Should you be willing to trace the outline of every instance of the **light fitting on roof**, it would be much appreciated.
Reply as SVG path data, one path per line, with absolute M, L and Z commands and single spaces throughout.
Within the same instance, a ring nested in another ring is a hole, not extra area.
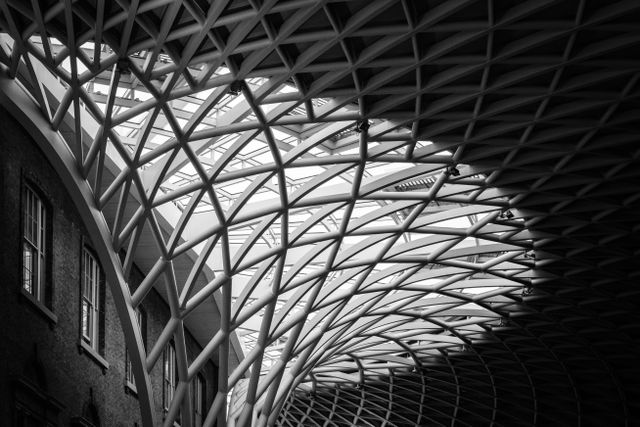
M 453 176 L 458 176 L 460 175 L 460 171 L 459 170 L 456 166 L 452 165 L 447 168 L 447 173 Z
M 242 86 L 243 86 L 241 81 L 233 81 L 229 86 L 229 94 L 236 96 L 240 95 L 242 91 Z
M 357 133 L 361 133 L 368 130 L 370 127 L 370 123 L 369 121 L 365 119 L 365 120 L 356 121 L 355 130 Z
M 511 219 L 515 216 L 512 211 L 507 209 L 501 212 L 500 217 L 502 219 Z

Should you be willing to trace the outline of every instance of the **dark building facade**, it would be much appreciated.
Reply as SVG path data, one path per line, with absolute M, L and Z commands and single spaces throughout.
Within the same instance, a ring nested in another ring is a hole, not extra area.
M 6 110 L 0 110 L 0 198 L 2 205 L 0 244 L 2 251 L 0 311 L 2 318 L 0 357 L 0 414 L 1 426 L 141 426 L 135 383 L 129 364 L 121 325 L 108 287 L 82 220 L 53 168 L 19 123 Z M 151 380 L 156 392 L 154 398 L 158 419 L 162 418 L 176 386 L 175 352 L 171 343 L 152 371 Z M 153 346 L 169 316 L 169 309 L 165 301 L 153 291 L 138 310 L 145 346 Z M 196 406 L 192 409 L 194 425 L 202 425 L 203 411 L 211 404 L 217 388 L 217 367 L 209 361 L 193 382 Z M 188 355 L 196 354 L 202 349 L 192 336 L 186 336 Z M 145 277 L 135 265 L 130 278 L 134 287 Z

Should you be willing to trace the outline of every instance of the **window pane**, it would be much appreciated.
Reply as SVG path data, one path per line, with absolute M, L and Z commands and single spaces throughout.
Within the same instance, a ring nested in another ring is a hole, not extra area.
M 87 342 L 91 343 L 91 315 L 89 305 L 87 301 L 82 301 L 82 333 L 83 337 Z
M 172 401 L 176 385 L 176 367 L 175 350 L 173 345 L 169 345 L 166 349 L 164 353 L 163 386 L 163 406 L 165 411 L 168 411 L 170 403 Z
M 130 383 L 135 385 L 135 379 L 134 375 L 132 371 L 132 367 L 131 360 L 127 349 L 125 353 L 126 363 L 126 380 Z
M 23 249 L 23 286 L 25 290 L 31 294 L 34 294 L 35 274 L 35 268 L 36 270 L 35 262 L 34 251 L 32 247 L 28 242 L 24 242 Z
M 204 378 L 199 373 L 194 380 L 193 395 L 193 400 L 194 406 L 193 410 L 194 416 L 194 427 L 202 427 L 204 408 L 206 404 L 205 389 Z
M 92 259 L 91 255 L 85 251 L 84 256 L 84 274 L 83 293 L 84 297 L 91 301 L 92 299 L 92 290 L 93 292 L 92 286 L 91 267 Z

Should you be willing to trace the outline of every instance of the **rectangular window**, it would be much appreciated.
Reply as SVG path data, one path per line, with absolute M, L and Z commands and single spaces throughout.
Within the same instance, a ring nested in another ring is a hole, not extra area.
M 170 343 L 166 348 L 164 352 L 163 363 L 163 408 L 165 413 L 168 412 L 177 384 L 177 378 L 176 357 L 174 344 Z
M 202 427 L 203 423 L 205 417 L 204 412 L 206 405 L 206 386 L 204 378 L 200 373 L 195 378 L 193 382 L 193 390 L 192 394 L 193 398 L 193 407 L 194 421 L 193 423 L 195 427 Z
M 46 246 L 47 226 L 47 210 L 41 198 L 29 186 L 25 185 L 23 196 L 23 289 L 38 301 L 45 303 L 45 290 L 47 258 Z
M 140 328 L 143 341 L 143 346 L 146 345 L 146 315 L 144 311 L 141 307 L 137 307 L 135 311 L 138 324 Z M 126 380 L 128 385 L 135 389 L 135 378 L 133 373 L 132 366 L 128 350 L 126 350 Z
M 102 293 L 101 287 L 102 279 L 102 272 L 97 260 L 87 248 L 83 248 L 83 255 L 82 297 L 81 317 L 81 326 L 82 338 L 85 343 L 98 352 L 100 351 L 100 337 L 101 327 L 100 308 Z

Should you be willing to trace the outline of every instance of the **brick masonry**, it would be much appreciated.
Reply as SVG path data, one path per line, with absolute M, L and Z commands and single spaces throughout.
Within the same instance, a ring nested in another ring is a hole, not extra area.
M 12 425 L 11 421 L 15 415 L 14 402 L 17 380 L 26 378 L 33 380 L 34 374 L 35 347 L 45 372 L 47 393 L 63 405 L 58 418 L 58 426 L 70 425 L 72 419 L 82 415 L 92 389 L 102 426 L 130 427 L 141 424 L 137 397 L 125 388 L 125 349 L 123 333 L 108 286 L 105 301 L 105 344 L 104 357 L 110 366 L 106 370 L 89 355 L 79 351 L 80 327 L 80 258 L 83 242 L 90 244 L 90 239 L 79 215 L 56 173 L 44 156 L 19 123 L 4 110 L 0 108 L 0 199 L 2 207 L 0 214 L 0 245 L 2 252 L 0 259 L 0 308 L 2 345 L 0 345 L 0 421 L 0 425 Z M 20 190 L 24 179 L 32 181 L 45 196 L 50 205 L 52 217 L 52 311 L 58 320 L 54 323 L 21 294 L 22 249 Z M 169 316 L 168 305 L 153 291 L 145 300 L 143 307 L 147 315 L 147 349 L 160 334 Z M 162 420 L 162 357 L 152 371 L 155 403 L 158 419 Z M 217 387 L 217 368 L 210 362 L 203 371 L 207 381 L 207 401 L 211 403 Z M 187 344 L 192 358 L 201 347 L 188 335 Z M 135 268 L 131 280 L 137 284 L 143 279 L 143 273 Z

